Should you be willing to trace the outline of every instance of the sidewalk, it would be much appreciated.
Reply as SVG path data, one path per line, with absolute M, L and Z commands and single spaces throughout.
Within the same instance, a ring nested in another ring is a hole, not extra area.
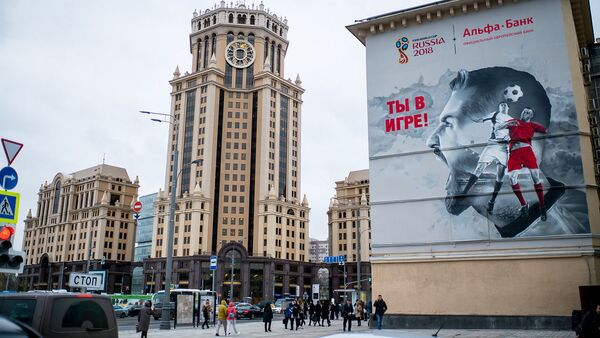
M 420 338 L 431 337 L 435 330 L 370 330 L 364 324 L 360 327 L 355 326 L 357 322 L 353 322 L 352 332 L 348 334 L 342 334 L 342 320 L 334 320 L 331 327 L 319 327 L 307 326 L 296 331 L 285 330 L 281 321 L 272 322 L 272 332 L 264 333 L 264 324 L 260 321 L 238 321 L 236 326 L 241 335 L 232 335 L 242 337 L 287 337 L 316 338 L 339 334 L 339 338 L 371 338 L 385 337 L 408 338 Z M 544 331 L 522 330 L 441 330 L 438 335 L 439 338 L 572 338 L 576 336 L 573 331 Z M 215 327 L 204 330 L 197 328 L 181 327 L 174 330 L 164 331 L 156 329 L 148 332 L 148 338 L 156 338 L 160 337 L 171 338 L 215 337 Z M 141 335 L 132 331 L 122 331 L 118 333 L 120 338 L 137 338 Z

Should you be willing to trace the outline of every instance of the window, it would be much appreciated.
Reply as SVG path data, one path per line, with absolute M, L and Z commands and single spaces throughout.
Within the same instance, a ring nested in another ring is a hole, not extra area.
M 59 319 L 51 321 L 51 329 L 54 331 L 82 331 L 82 335 L 92 329 L 109 329 L 107 313 L 113 313 L 107 307 L 111 306 L 108 300 L 105 301 L 96 299 L 93 301 L 82 298 L 59 298 L 54 301 L 52 311 L 54 317 Z
M 33 316 L 36 305 L 36 299 L 16 299 L 4 298 L 0 304 L 0 315 L 8 317 L 12 319 L 18 320 L 28 325 L 32 325 Z

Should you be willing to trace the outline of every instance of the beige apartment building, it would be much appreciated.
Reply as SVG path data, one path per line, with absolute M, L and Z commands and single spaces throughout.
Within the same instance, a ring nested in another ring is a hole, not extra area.
M 261 4 L 255 7 L 239 4 L 231 7 L 223 1 L 214 8 L 192 14 L 190 39 L 191 69 L 181 74 L 178 66 L 171 81 L 171 113 L 175 121 L 170 130 L 166 168 L 165 191 L 158 194 L 155 206 L 155 218 L 152 249 L 152 258 L 166 258 L 169 203 L 173 173 L 173 152 L 178 146 L 179 156 L 174 241 L 174 257 L 219 253 L 226 243 L 238 243 L 250 255 L 308 262 L 308 200 L 301 196 L 301 152 L 300 141 L 302 95 L 304 91 L 299 76 L 293 81 L 284 77 L 285 56 L 288 46 L 287 34 L 288 30 L 287 19 L 272 13 Z
M 135 236 L 135 223 L 131 206 L 137 198 L 139 183 L 137 176 L 133 182 L 124 168 L 103 164 L 69 174 L 57 173 L 50 183 L 46 182 L 41 185 L 38 194 L 39 198 L 35 218 L 30 209 L 25 221 L 25 229 L 22 249 L 25 253 L 25 275 L 31 275 L 30 285 L 37 287 L 64 287 L 63 278 L 65 263 L 90 260 L 119 261 L 129 262 L 133 260 Z M 53 263 L 57 263 L 63 267 L 51 271 Z M 41 271 L 45 277 L 39 277 Z
M 309 261 L 312 262 L 318 263 L 323 261 L 324 257 L 328 256 L 329 250 L 329 240 L 320 240 L 312 238 L 311 237 L 309 245 Z
M 360 236 L 361 261 L 365 262 L 369 261 L 371 250 L 371 228 L 369 198 L 369 172 L 366 168 L 365 170 L 351 171 L 344 180 L 335 182 L 336 186 L 336 194 L 331 200 L 328 212 L 329 246 L 329 251 L 331 256 L 345 255 L 347 262 L 357 262 L 357 249 L 358 241 L 357 236 Z

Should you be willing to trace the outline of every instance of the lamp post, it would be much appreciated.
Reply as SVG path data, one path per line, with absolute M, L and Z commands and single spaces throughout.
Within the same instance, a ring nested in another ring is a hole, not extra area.
M 167 254 L 165 272 L 165 291 L 161 317 L 160 330 L 170 330 L 170 291 L 173 266 L 174 218 L 178 175 L 179 175 L 178 166 L 178 160 L 179 152 L 178 148 L 179 126 L 179 122 L 174 115 L 168 114 L 145 111 L 140 111 L 140 113 L 152 115 L 157 115 L 163 118 L 151 118 L 152 121 L 162 123 L 168 123 L 175 128 L 175 135 L 173 151 L 173 175 L 171 189 L 169 212 L 169 221 L 167 247 Z M 189 165 L 193 163 L 199 164 L 202 160 L 196 160 L 184 165 Z M 168 120 L 164 119 L 168 117 Z

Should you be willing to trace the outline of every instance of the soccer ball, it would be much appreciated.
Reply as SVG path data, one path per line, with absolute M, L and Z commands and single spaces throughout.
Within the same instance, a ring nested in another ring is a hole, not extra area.
M 504 99 L 508 102 L 517 102 L 523 95 L 523 93 L 519 85 L 511 85 L 507 87 L 506 88 L 503 93 L 504 95 Z

